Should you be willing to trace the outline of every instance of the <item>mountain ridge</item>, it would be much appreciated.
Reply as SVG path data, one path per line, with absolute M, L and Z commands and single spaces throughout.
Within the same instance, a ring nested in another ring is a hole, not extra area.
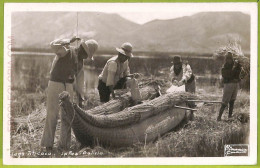
M 99 12 L 33 12 L 16 12 L 12 14 L 12 34 L 15 39 L 15 44 L 11 47 L 20 49 L 33 48 L 49 48 L 49 42 L 56 38 L 68 38 L 77 35 L 85 39 L 95 38 L 100 44 L 100 50 L 114 50 L 114 47 L 118 47 L 124 42 L 128 41 L 132 43 L 135 51 L 168 52 L 195 52 L 199 53 L 206 52 L 212 52 L 222 45 L 224 45 L 229 41 L 231 36 L 234 36 L 241 39 L 241 45 L 243 50 L 247 52 L 250 51 L 250 16 L 240 12 L 202 12 L 189 16 L 185 16 L 177 18 L 164 20 L 156 19 L 144 24 L 137 24 L 122 17 L 118 14 L 111 14 Z

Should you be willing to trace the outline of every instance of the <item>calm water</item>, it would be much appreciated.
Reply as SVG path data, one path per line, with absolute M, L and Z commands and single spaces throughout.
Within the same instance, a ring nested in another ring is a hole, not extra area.
M 12 88 L 23 89 L 30 91 L 34 91 L 38 89 L 45 89 L 47 86 L 52 61 L 55 55 L 51 53 L 44 53 L 22 52 L 14 52 L 12 55 L 13 62 L 12 75 Z M 168 56 L 169 57 L 141 56 L 136 56 L 131 59 L 129 65 L 132 73 L 136 72 L 141 73 L 148 76 L 152 75 L 157 76 L 162 75 L 162 73 L 168 73 L 170 68 L 172 64 L 172 57 Z M 210 57 L 187 57 L 183 56 L 184 60 L 189 62 L 193 70 L 200 82 L 204 81 L 209 82 L 208 78 L 212 78 L 214 84 L 215 78 L 219 78 L 219 71 L 222 64 L 222 60 L 215 60 Z M 96 87 L 97 83 L 97 78 L 99 74 L 104 66 L 107 60 L 113 56 L 111 55 L 99 55 L 95 57 L 94 65 L 95 69 L 85 71 L 85 78 L 87 82 L 87 87 Z

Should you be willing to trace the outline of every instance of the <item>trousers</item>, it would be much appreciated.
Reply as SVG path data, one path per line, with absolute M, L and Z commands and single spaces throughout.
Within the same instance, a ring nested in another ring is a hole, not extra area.
M 186 83 L 185 86 L 185 91 L 191 93 L 195 93 L 196 89 L 196 83 L 195 79 L 190 83 Z M 187 102 L 188 107 L 193 108 L 195 108 L 196 107 L 195 102 Z
M 47 114 L 45 123 L 44 130 L 41 141 L 41 146 L 46 147 L 53 147 L 55 134 L 57 122 L 59 117 L 60 110 L 59 101 L 59 94 L 64 91 L 68 91 L 72 100 L 73 96 L 73 85 L 70 83 L 65 83 L 49 81 L 48 85 L 47 96 Z M 63 145 L 63 143 L 71 141 L 70 140 L 70 136 L 66 136 L 66 138 L 63 137 L 63 134 L 61 134 L 60 139 L 59 145 Z M 61 133 L 69 130 L 69 126 L 67 125 L 61 124 Z M 68 133 L 71 134 L 71 132 Z
M 224 83 L 223 93 L 222 102 L 224 105 L 228 105 L 229 102 L 232 101 L 236 100 L 237 95 L 239 88 L 239 83 Z
M 137 81 L 136 79 L 132 78 L 133 79 L 125 78 L 121 78 L 117 83 L 114 88 L 115 90 L 118 89 L 124 89 L 128 87 L 131 91 L 131 95 L 132 99 L 136 101 L 140 101 L 141 100 L 141 96 Z M 106 86 L 106 82 L 105 84 L 100 78 L 99 82 L 98 87 L 100 97 L 100 101 L 103 102 L 108 102 L 110 99 L 110 95 L 111 93 L 108 86 Z

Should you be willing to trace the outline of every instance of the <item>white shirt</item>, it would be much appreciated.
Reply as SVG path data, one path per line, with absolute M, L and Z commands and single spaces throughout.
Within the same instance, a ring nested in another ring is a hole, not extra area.
M 105 84 L 106 82 L 106 86 L 115 86 L 118 81 L 122 78 L 130 74 L 129 64 L 128 60 L 123 63 L 121 63 L 117 60 L 118 56 L 117 56 L 110 58 L 107 62 L 103 70 L 99 76 L 99 80 L 100 78 Z
M 171 81 L 173 79 L 178 81 L 182 81 L 181 80 L 186 82 L 190 79 L 192 74 L 192 70 L 189 64 L 185 65 L 187 64 L 182 64 L 182 72 L 178 75 L 177 76 L 174 72 L 174 64 L 170 69 L 170 77 Z

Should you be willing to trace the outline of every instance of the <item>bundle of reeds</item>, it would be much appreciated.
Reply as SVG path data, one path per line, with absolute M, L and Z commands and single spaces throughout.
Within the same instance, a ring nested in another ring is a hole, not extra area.
M 34 131 L 38 129 L 39 128 L 43 128 L 44 126 L 44 122 L 46 117 L 46 113 L 45 104 L 43 103 L 38 107 L 39 108 L 33 111 L 33 112 L 26 116 L 16 117 L 18 118 L 13 118 L 11 121 L 11 128 L 13 132 L 18 133 L 24 131 L 28 132 L 29 133 Z
M 123 126 L 133 124 L 139 122 L 152 116 L 163 112 L 168 109 L 172 108 L 177 104 L 179 104 L 188 100 L 188 99 L 192 99 L 196 97 L 195 95 L 185 92 L 177 92 L 179 93 L 174 93 L 163 95 L 150 101 L 144 103 L 133 107 L 127 108 L 119 112 L 115 113 L 114 111 L 109 111 L 110 115 L 97 115 L 92 113 L 92 111 L 85 111 L 76 105 L 74 105 L 74 108 L 81 116 L 83 118 L 88 122 L 93 125 L 98 127 L 109 128 Z M 105 109 L 108 109 L 113 110 L 113 108 L 110 108 L 108 104 Z M 113 103 L 113 107 L 115 106 Z
M 227 54 L 229 52 L 233 54 L 233 58 L 239 61 L 239 62 L 242 66 L 244 72 L 242 72 L 246 74 L 244 75 L 249 75 L 250 73 L 250 58 L 245 56 L 241 48 L 240 41 L 239 39 L 235 38 L 231 38 L 226 45 L 223 46 L 218 48 L 213 54 L 214 57 L 225 57 Z
M 115 99 L 110 101 L 99 106 L 97 106 L 89 110 L 87 110 L 87 113 L 95 115 L 100 115 L 113 113 L 118 112 L 122 110 L 127 107 L 129 107 L 132 103 L 131 95 L 130 92 L 128 92 Z M 148 85 L 150 86 L 146 86 L 140 89 L 141 96 L 143 101 L 146 100 L 155 98 L 158 94 L 158 86 L 156 85 Z

